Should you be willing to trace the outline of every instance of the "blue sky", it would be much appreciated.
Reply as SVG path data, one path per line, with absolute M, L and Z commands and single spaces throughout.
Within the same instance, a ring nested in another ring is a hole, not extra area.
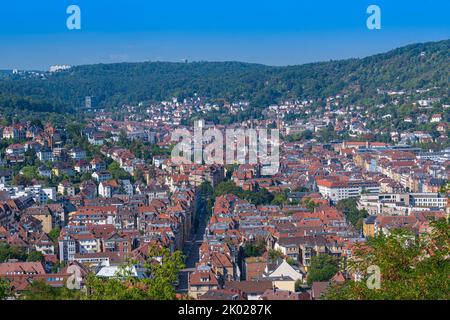
M 278 65 L 288 65 L 352 57 L 362 57 L 412 43 L 448 39 L 450 34 L 450 0 L 280 0 L 115 0 L 13 0 L 0 3 L 0 69 L 46 69 L 53 64 L 83 64 L 134 61 L 179 61 L 183 59 L 217 61 L 233 60 Z M 366 29 L 366 9 L 371 3 L 380 6 L 382 14 L 382 30 L 371 30 Z M 73 31 L 66 29 L 66 8 L 73 3 L 81 7 L 82 29 Z

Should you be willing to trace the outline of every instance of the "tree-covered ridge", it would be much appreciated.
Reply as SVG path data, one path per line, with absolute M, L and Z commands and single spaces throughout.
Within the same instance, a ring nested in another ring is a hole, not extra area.
M 46 97 L 32 97 L 28 96 L 6 95 L 0 95 L 0 107 L 4 108 L 8 110 L 16 110 L 21 111 L 26 110 L 34 112 L 48 112 L 57 113 L 68 112 L 72 110 L 63 102 L 45 98 Z
M 355 102 L 363 102 L 372 99 L 377 93 L 377 89 L 390 90 L 400 90 L 417 89 L 425 87 L 438 87 L 440 93 L 448 95 L 449 69 L 450 69 L 449 48 L 450 40 L 411 45 L 380 54 L 361 59 L 352 59 L 308 64 L 296 66 L 276 67 L 236 62 L 205 62 L 183 63 L 155 62 L 88 65 L 75 67 L 67 71 L 47 75 L 46 77 L 24 78 L 12 75 L 6 79 L 0 79 L 0 96 L 12 97 L 19 96 L 34 100 L 47 100 L 52 102 L 54 109 L 76 108 L 82 106 L 85 96 L 95 96 L 98 104 L 102 106 L 120 106 L 125 103 L 137 103 L 143 101 L 160 101 L 174 96 L 183 97 L 196 94 L 222 101 L 249 100 L 254 107 L 263 107 L 287 98 L 323 98 L 339 94 L 350 94 Z M 65 108 L 58 107 L 61 103 Z

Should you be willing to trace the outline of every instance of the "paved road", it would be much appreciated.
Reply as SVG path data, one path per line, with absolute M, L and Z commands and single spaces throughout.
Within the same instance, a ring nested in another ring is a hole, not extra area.
M 198 214 L 199 224 L 196 233 L 192 234 L 189 241 L 186 242 L 183 249 L 183 252 L 186 257 L 185 264 L 185 269 L 180 272 L 179 277 L 179 284 L 177 287 L 177 293 L 187 293 L 188 289 L 188 285 L 189 273 L 194 271 L 196 263 L 199 261 L 199 249 L 203 241 L 206 226 L 204 205 L 200 199 L 198 204 L 200 209 L 199 210 L 199 216 Z

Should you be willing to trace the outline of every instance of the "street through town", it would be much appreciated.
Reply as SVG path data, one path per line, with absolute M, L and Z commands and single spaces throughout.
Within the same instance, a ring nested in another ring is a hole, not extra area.
M 195 232 L 192 233 L 190 239 L 185 244 L 183 249 L 183 253 L 186 257 L 185 262 L 185 269 L 182 270 L 179 275 L 179 282 L 177 288 L 177 293 L 187 293 L 188 291 L 189 274 L 195 270 L 196 263 L 199 261 L 199 249 L 203 241 L 204 236 L 206 227 L 206 211 L 205 204 L 201 196 L 199 196 L 197 206 L 198 204 L 198 216 L 197 218 L 199 222 L 198 226 Z

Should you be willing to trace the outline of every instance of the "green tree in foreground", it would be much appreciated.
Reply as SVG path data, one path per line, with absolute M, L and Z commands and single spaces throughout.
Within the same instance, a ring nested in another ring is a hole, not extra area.
M 76 290 L 71 290 L 65 287 L 56 288 L 48 285 L 43 281 L 33 281 L 28 287 L 27 289 L 19 299 L 26 300 L 43 300 L 47 301 L 54 300 L 79 300 L 81 296 L 81 292 Z
M 146 299 L 145 287 L 137 287 L 138 281 L 130 277 L 126 279 L 116 278 L 100 278 L 92 274 L 87 277 L 87 292 L 85 296 L 82 296 L 82 299 L 87 300 L 142 300 Z
M 174 285 L 178 280 L 178 273 L 185 267 L 182 251 L 177 251 L 172 254 L 168 248 L 151 247 L 149 254 L 150 257 L 158 257 L 161 259 L 160 263 L 155 261 L 148 261 L 146 266 L 150 279 L 145 280 L 149 287 L 148 294 L 150 300 L 172 300 L 176 299 L 176 293 Z
M 313 282 L 325 281 L 329 281 L 339 270 L 339 261 L 334 257 L 330 255 L 326 254 L 321 254 L 311 258 L 310 266 L 308 269 L 307 283 L 311 286 Z
M 344 300 L 450 300 L 450 229 L 449 222 L 445 220 L 431 222 L 432 232 L 418 237 L 406 230 L 395 230 L 389 235 L 382 235 L 370 240 L 366 246 L 362 246 L 356 250 L 354 259 L 349 263 L 350 270 L 366 271 L 369 266 L 379 266 L 381 273 L 381 285 L 379 289 L 369 289 L 367 285 L 369 274 L 364 274 L 362 281 L 349 281 L 343 284 L 331 287 L 324 299 Z
M 8 281 L 3 279 L 0 279 L 0 300 L 3 300 L 9 296 L 10 290 L 10 285 Z
M 140 280 L 130 276 L 126 272 L 119 277 L 108 279 L 99 278 L 92 275 L 88 277 L 86 286 L 87 292 L 85 299 L 90 300 L 172 300 L 176 299 L 176 292 L 174 286 L 178 278 L 179 272 L 184 268 L 183 257 L 180 250 L 172 254 L 168 248 L 160 248 L 155 246 L 150 248 L 148 256 L 152 258 L 145 265 L 149 278 Z
M 52 287 L 41 281 L 36 281 L 31 284 L 21 297 L 24 300 L 172 300 L 176 299 L 176 292 L 174 286 L 178 279 L 179 272 L 184 268 L 183 257 L 180 251 L 173 253 L 167 248 L 160 248 L 156 246 L 149 249 L 149 257 L 153 257 L 147 262 L 145 266 L 148 278 L 144 279 L 135 278 L 131 274 L 132 261 L 124 265 L 116 276 L 112 278 L 104 278 L 98 277 L 93 274 L 88 275 L 85 286 L 82 290 L 71 290 L 65 287 L 58 288 Z M 2 296 L 3 284 L 0 282 L 0 299 Z

